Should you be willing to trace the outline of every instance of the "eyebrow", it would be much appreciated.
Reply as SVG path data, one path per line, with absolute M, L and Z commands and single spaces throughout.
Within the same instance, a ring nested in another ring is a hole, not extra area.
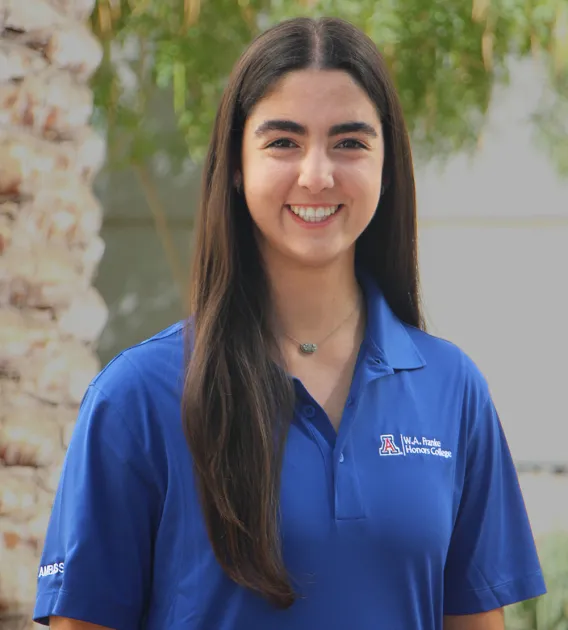
M 307 129 L 302 125 L 290 120 L 266 120 L 255 130 L 255 135 L 260 137 L 271 131 L 278 131 L 290 133 L 303 136 L 307 135 Z M 351 133 L 359 133 L 374 138 L 378 137 L 378 133 L 372 125 L 364 122 L 352 121 L 333 125 L 327 134 L 331 137 Z

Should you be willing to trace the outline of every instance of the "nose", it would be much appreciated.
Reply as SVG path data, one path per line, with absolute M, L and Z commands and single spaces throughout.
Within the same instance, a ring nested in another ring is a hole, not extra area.
M 333 164 L 327 155 L 325 151 L 318 151 L 314 150 L 309 152 L 301 162 L 298 184 L 314 195 L 325 189 L 333 188 L 334 182 Z

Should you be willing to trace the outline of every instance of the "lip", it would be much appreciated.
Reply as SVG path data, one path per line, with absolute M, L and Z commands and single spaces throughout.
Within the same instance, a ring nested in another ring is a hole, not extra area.
M 325 227 L 332 223 L 336 217 L 336 216 L 340 214 L 344 207 L 344 204 L 286 204 L 285 207 L 292 219 L 299 225 L 306 229 L 317 229 Z M 295 214 L 291 209 L 291 205 L 306 208 L 313 208 L 324 207 L 327 205 L 340 205 L 336 212 L 323 220 L 318 222 L 306 222 Z

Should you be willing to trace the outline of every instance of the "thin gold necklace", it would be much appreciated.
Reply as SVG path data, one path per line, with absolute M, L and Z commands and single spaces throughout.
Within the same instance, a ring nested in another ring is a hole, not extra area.
M 289 334 L 285 332 L 285 336 L 289 338 L 292 341 L 297 344 L 299 351 L 303 354 L 310 355 L 316 352 L 321 345 L 326 341 L 344 325 L 352 316 L 355 313 L 359 306 L 360 301 L 358 301 L 354 308 L 345 319 L 340 322 L 335 328 L 318 343 L 304 343 L 300 342 Z

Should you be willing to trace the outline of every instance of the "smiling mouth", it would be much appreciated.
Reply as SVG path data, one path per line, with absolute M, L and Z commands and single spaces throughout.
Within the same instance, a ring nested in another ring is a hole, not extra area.
M 307 223 L 320 223 L 326 221 L 342 208 L 343 204 L 329 206 L 310 207 L 290 205 L 286 207 L 300 219 Z

